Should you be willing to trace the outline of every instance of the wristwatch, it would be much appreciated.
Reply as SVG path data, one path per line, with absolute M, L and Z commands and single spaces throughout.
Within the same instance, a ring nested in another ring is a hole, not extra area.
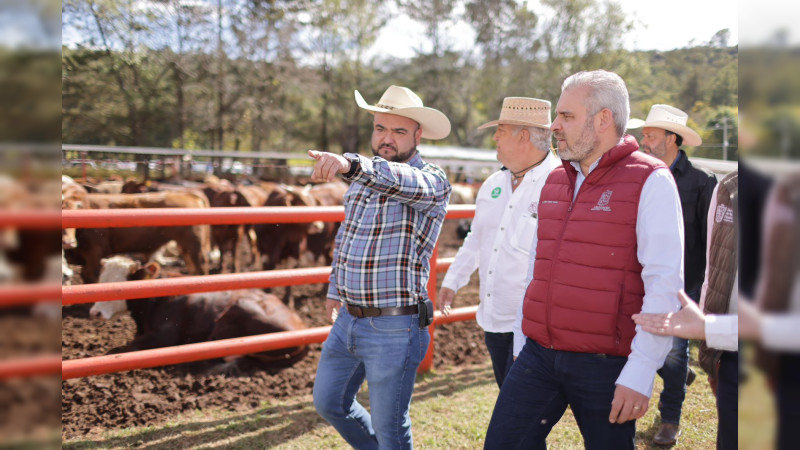
M 350 167 L 349 171 L 343 174 L 343 176 L 348 178 L 354 176 L 360 166 L 360 161 L 358 155 L 346 154 L 343 156 L 350 161 Z

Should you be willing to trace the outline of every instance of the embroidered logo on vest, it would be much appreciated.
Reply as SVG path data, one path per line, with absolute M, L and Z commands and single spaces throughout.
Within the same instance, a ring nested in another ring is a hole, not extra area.
M 715 214 L 715 219 L 716 223 L 720 223 L 724 221 L 730 223 L 734 223 L 733 216 L 733 210 L 725 205 L 718 205 Z
M 607 191 L 603 192 L 596 206 L 595 206 L 590 210 L 595 211 L 603 211 L 610 212 L 611 209 L 608 204 L 613 193 L 612 189 Z

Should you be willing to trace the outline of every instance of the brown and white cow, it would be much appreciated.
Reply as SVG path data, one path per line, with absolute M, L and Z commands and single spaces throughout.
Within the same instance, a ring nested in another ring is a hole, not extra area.
M 93 283 L 98 280 L 102 258 L 121 253 L 142 253 L 149 256 L 167 242 L 174 240 L 180 248 L 187 271 L 191 274 L 208 274 L 208 256 L 210 252 L 210 233 L 208 225 L 188 226 L 138 227 L 122 228 L 84 228 L 75 230 L 74 247 L 62 241 L 68 262 L 83 266 L 81 274 L 84 283 Z M 158 192 L 141 194 L 87 194 L 85 207 L 92 209 L 150 208 L 208 208 L 208 202 L 203 196 L 189 192 Z
M 227 291 L 133 300 L 123 300 L 95 303 L 90 310 L 90 317 L 111 319 L 128 310 L 136 324 L 136 335 L 133 341 L 111 352 L 132 351 L 286 331 L 305 329 L 306 325 L 295 312 L 286 307 L 277 297 L 257 289 Z M 144 265 L 126 256 L 117 255 L 103 260 L 103 270 L 100 277 L 102 282 L 150 279 L 157 278 L 160 273 L 160 266 L 152 261 Z M 291 366 L 309 353 L 307 345 L 246 355 L 242 357 L 256 361 L 261 368 L 279 368 Z M 226 360 L 238 360 L 234 357 Z

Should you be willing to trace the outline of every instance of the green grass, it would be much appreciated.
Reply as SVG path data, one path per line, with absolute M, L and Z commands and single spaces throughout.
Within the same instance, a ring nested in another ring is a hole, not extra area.
M 215 410 L 197 411 L 177 417 L 172 422 L 141 428 L 114 430 L 64 442 L 64 449 L 107 448 L 123 448 L 172 449 L 179 448 L 216 449 L 246 449 L 265 448 L 288 449 L 322 448 L 343 449 L 350 448 L 332 428 L 315 413 L 311 397 L 306 396 L 265 403 L 253 410 L 242 412 Z M 482 447 L 487 427 L 498 391 L 493 376 L 490 363 L 486 361 L 481 365 L 443 368 L 418 377 L 411 409 L 415 444 L 419 448 L 469 449 Z M 697 380 L 688 390 L 682 418 L 682 434 L 675 449 L 714 449 L 717 424 L 715 402 L 703 372 L 698 372 Z M 567 411 L 548 439 L 549 447 L 557 449 L 583 448 L 582 439 L 571 412 Z M 662 382 L 657 376 L 655 392 L 647 414 L 637 422 L 637 449 L 655 448 L 649 444 L 659 425 L 656 405 Z M 359 401 L 366 405 L 368 400 L 363 390 L 359 395 Z M 756 436 L 753 449 L 764 441 Z M 763 418 L 763 411 L 754 413 L 762 415 L 751 419 Z

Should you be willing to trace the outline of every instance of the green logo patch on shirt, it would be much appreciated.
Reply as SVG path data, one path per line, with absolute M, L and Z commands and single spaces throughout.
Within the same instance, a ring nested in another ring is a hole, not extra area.
M 500 187 L 496 187 L 491 193 L 491 197 L 494 198 L 498 198 L 500 195 L 502 190 Z

